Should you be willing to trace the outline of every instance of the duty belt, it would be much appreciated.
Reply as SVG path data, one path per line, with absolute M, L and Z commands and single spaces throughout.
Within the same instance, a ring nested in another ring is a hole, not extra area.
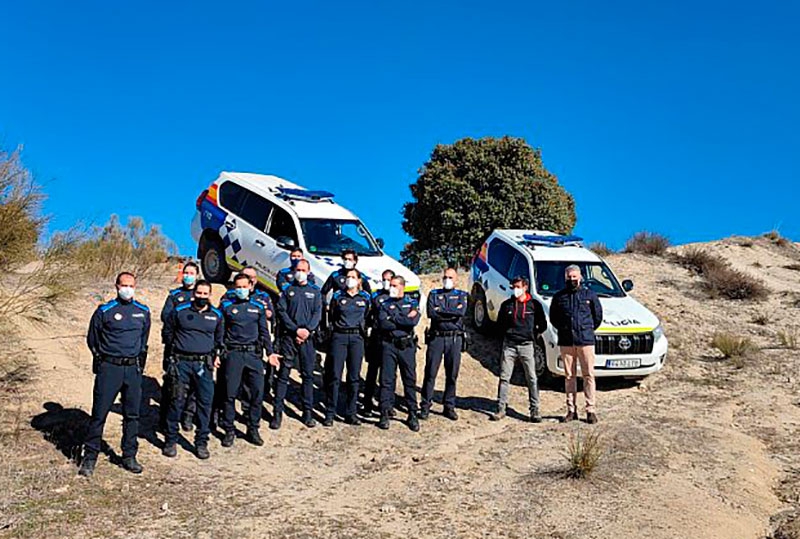
M 107 356 L 103 356 L 103 361 L 117 366 L 132 366 L 138 364 L 138 357 L 121 357 Z
M 464 332 L 462 331 L 433 331 L 432 334 L 435 337 L 457 337 L 462 336 Z
M 213 357 L 213 353 L 199 354 L 195 354 L 175 353 L 174 358 L 179 361 L 198 362 L 208 361 Z
M 256 344 L 250 344 L 246 345 L 238 344 L 229 344 L 225 346 L 228 351 L 258 352 L 260 350 L 260 346 Z
M 407 341 L 409 342 L 414 339 L 414 335 L 407 335 L 395 337 L 390 334 L 382 334 L 382 340 L 386 342 L 390 342 L 391 343 L 397 341 L 403 342 Z
M 345 334 L 359 334 L 363 331 L 359 328 L 335 328 L 334 326 L 333 331 L 334 333 Z

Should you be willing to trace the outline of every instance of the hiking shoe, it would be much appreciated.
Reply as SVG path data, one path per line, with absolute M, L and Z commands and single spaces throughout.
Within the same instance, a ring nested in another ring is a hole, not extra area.
M 383 430 L 388 430 L 390 427 L 390 418 L 388 414 L 386 413 L 382 413 L 378 425 L 379 428 Z
M 416 412 L 410 412 L 407 419 L 407 424 L 410 430 L 414 432 L 418 432 L 420 430 L 420 426 Z
M 587 423 L 591 424 L 595 424 L 599 421 L 595 413 L 591 412 L 590 411 L 587 415 Z
M 542 422 L 542 418 L 541 413 L 537 410 L 531 412 L 529 420 L 532 423 L 540 423 Z
M 256 446 L 264 446 L 264 441 L 261 437 L 259 431 L 256 429 L 248 429 L 245 439 L 250 443 Z
M 361 424 L 361 420 L 355 415 L 350 415 L 352 416 L 346 416 L 345 419 L 345 423 L 349 425 L 355 426 L 359 426 Z
M 277 412 L 274 416 L 269 425 L 270 430 L 277 430 L 281 428 L 282 422 L 282 414 L 281 412 Z
M 418 418 L 422 420 L 426 420 L 429 418 L 430 412 L 428 408 L 424 407 L 422 407 L 419 412 L 418 417 Z
M 578 417 L 576 412 L 568 412 L 564 417 L 562 421 L 563 422 L 569 422 L 578 420 Z
M 316 422 L 313 416 L 310 412 L 305 412 L 303 415 L 302 423 L 308 428 L 313 428 L 316 426 Z
M 332 427 L 334 424 L 334 417 L 330 416 L 326 416 L 323 421 L 323 423 L 322 423 L 324 427 Z
M 176 444 L 172 443 L 174 444 L 166 444 L 162 450 L 162 455 L 171 458 L 173 458 L 177 456 L 177 449 Z
M 234 445 L 235 439 L 235 433 L 232 431 L 226 431 L 223 439 L 221 445 L 226 448 L 231 447 Z
M 210 458 L 210 453 L 207 446 L 205 445 L 198 445 L 196 448 L 196 455 L 198 459 L 205 460 Z
M 96 466 L 97 460 L 96 456 L 84 457 L 78 472 L 80 476 L 91 477 L 94 472 Z
M 443 412 L 444 417 L 452 421 L 457 421 L 458 419 L 458 415 L 454 408 L 445 408 Z
M 125 457 L 122 462 L 123 468 L 128 471 L 135 474 L 140 474 L 143 472 L 143 468 L 141 464 L 137 461 L 135 457 Z
M 490 415 L 490 420 L 493 421 L 499 421 L 506 417 L 506 410 L 504 409 L 499 409 L 498 411 Z

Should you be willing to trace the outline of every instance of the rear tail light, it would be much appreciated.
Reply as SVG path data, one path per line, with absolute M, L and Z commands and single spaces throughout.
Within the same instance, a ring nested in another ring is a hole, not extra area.
M 206 197 L 208 193 L 208 189 L 204 189 L 198 197 L 196 201 L 196 209 L 199 210 L 203 201 Z

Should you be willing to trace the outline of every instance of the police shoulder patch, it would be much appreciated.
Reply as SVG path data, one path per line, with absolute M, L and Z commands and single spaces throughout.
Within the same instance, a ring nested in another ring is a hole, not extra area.
M 336 290 L 338 291 L 335 291 L 332 297 L 334 298 L 332 299 L 338 299 L 343 294 L 341 290 Z
M 187 303 L 180 305 L 175 308 L 175 311 L 182 311 L 187 309 L 191 307 L 191 303 Z
M 224 309 L 233 304 L 232 303 L 230 300 L 228 300 L 224 299 L 221 303 L 220 305 L 222 309 Z
M 174 289 L 169 292 L 170 295 L 176 295 L 183 291 L 183 288 L 179 287 Z
M 253 298 L 252 297 L 249 301 L 249 303 L 255 306 L 260 310 L 261 310 L 265 309 L 264 305 Z
M 100 306 L 100 310 L 105 313 L 106 312 L 119 304 L 117 300 L 115 299 L 114 299 Z
M 218 317 L 222 317 L 222 313 L 216 308 L 212 306 L 210 308 L 212 312 L 214 312 Z
M 144 312 L 149 312 L 149 307 L 135 300 L 132 303 L 132 304 L 140 309 L 146 311 Z

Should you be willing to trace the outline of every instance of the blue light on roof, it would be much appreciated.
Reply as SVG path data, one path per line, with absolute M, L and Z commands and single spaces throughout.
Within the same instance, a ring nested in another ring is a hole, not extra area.
M 328 200 L 333 198 L 334 194 L 328 191 L 320 190 L 311 190 L 291 188 L 278 188 L 279 194 L 288 198 L 311 201 Z
M 573 235 L 547 235 L 525 234 L 522 236 L 523 240 L 536 243 L 562 245 L 570 243 L 579 243 L 583 241 L 583 238 Z

